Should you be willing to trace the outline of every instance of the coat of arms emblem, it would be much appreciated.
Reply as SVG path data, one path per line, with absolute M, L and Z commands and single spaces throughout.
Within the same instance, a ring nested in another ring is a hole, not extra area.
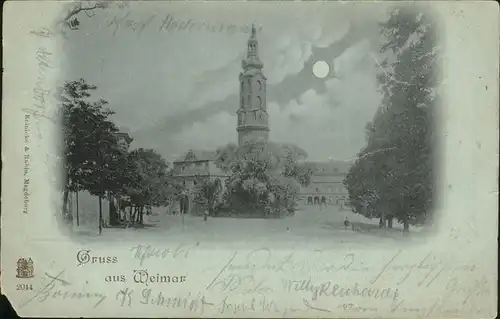
M 33 262 L 31 258 L 26 259 L 24 258 L 20 258 L 17 262 L 17 272 L 16 277 L 19 278 L 30 278 L 34 277 L 34 269 Z

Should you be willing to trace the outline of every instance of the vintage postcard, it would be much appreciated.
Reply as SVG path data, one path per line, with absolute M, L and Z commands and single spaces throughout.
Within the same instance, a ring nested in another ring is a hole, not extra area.
M 95 1 L 73 2 L 47 1 L 9 1 L 4 5 L 2 155 L 1 288 L 21 317 L 174 317 L 409 318 L 488 318 L 496 316 L 498 210 L 499 9 L 494 1 L 343 2 Z

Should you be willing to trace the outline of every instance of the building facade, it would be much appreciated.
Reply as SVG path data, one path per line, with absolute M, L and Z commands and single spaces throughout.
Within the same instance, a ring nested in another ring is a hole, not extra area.
M 173 162 L 173 176 L 180 179 L 185 186 L 189 189 L 193 189 L 195 185 L 195 181 L 200 178 L 204 178 L 219 179 L 223 187 L 225 181 L 229 175 L 218 168 L 215 162 L 216 156 L 216 152 L 195 150 L 190 149 L 184 156 Z
M 267 142 L 270 130 L 269 127 L 266 96 L 266 84 L 267 80 L 262 71 L 264 66 L 259 57 L 258 52 L 258 42 L 256 36 L 256 30 L 254 25 L 252 25 L 251 35 L 248 41 L 246 57 L 242 62 L 243 71 L 239 76 L 240 92 L 239 107 L 237 111 L 237 120 L 238 144 L 241 145 L 248 141 L 257 140 L 263 140 Z
M 301 187 L 299 199 L 301 204 L 308 205 L 334 205 L 344 207 L 349 205 L 349 198 L 347 190 L 344 185 L 343 182 L 349 170 L 351 163 L 347 162 L 327 160 L 329 161 L 314 162 L 310 161 L 303 163 L 312 170 L 311 183 L 306 187 Z
M 197 182 L 204 179 L 209 179 L 218 182 L 221 188 L 218 190 L 222 193 L 225 189 L 225 182 L 229 175 L 218 168 L 215 162 L 216 157 L 216 153 L 209 151 L 194 150 L 190 149 L 184 156 L 173 162 L 173 167 L 172 176 L 177 179 L 180 180 L 184 187 L 184 189 L 188 191 L 189 211 L 191 215 L 202 215 L 206 207 L 197 203 L 195 197 Z M 172 211 L 176 211 L 176 205 L 171 206 Z

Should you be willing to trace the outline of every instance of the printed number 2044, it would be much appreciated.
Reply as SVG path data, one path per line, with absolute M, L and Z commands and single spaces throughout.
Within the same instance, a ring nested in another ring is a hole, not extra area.
M 25 291 L 33 290 L 32 284 L 17 284 L 16 286 L 16 290 L 20 290 Z

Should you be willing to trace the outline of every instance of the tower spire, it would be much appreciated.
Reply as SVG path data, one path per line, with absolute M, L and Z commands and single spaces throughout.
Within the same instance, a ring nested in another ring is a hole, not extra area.
M 251 34 L 248 40 L 247 46 L 247 50 L 246 59 L 243 60 L 243 65 L 244 69 L 251 67 L 258 69 L 262 69 L 263 68 L 263 64 L 260 60 L 259 56 L 258 55 L 258 41 L 256 35 L 257 31 L 254 23 L 252 23 L 251 32 Z
M 238 120 L 236 130 L 238 133 L 238 145 L 242 145 L 248 141 L 255 140 L 267 141 L 270 129 L 269 126 L 266 99 L 266 78 L 262 72 L 263 64 L 260 60 L 258 54 L 258 44 L 255 24 L 252 24 L 251 31 L 248 41 L 246 55 L 242 62 L 243 72 L 239 74 L 240 96 L 239 107 L 237 111 Z

